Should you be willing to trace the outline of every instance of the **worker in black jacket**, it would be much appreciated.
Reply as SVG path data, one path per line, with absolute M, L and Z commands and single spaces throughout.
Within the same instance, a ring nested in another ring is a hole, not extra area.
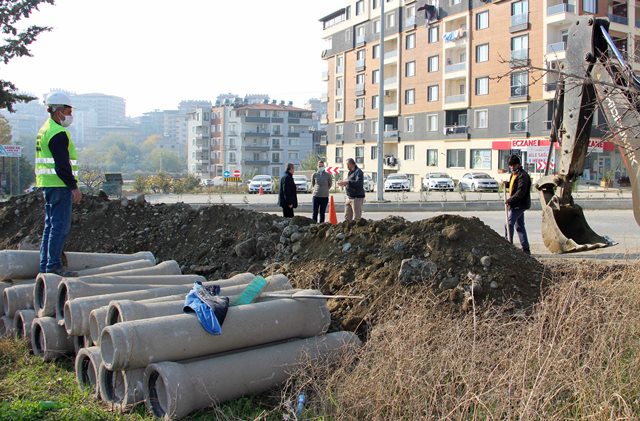
M 283 217 L 294 217 L 294 208 L 297 208 L 298 203 L 297 200 L 297 192 L 295 183 L 293 177 L 294 171 L 295 171 L 293 163 L 288 163 L 285 172 L 280 180 L 278 205 L 283 208 Z
M 516 155 L 512 155 L 509 159 L 508 164 L 511 171 L 511 176 L 507 186 L 509 194 L 509 198 L 505 201 L 508 208 L 507 218 L 508 220 L 508 241 L 513 242 L 513 237 L 514 227 L 518 234 L 519 240 L 524 253 L 530 254 L 530 248 L 525 227 L 525 222 L 524 215 L 525 211 L 531 207 L 531 199 L 530 195 L 531 185 L 531 179 L 527 172 L 522 168 L 520 158 Z

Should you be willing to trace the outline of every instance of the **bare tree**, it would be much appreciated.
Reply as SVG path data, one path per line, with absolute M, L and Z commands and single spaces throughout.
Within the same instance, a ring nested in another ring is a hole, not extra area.
M 87 165 L 81 167 L 79 171 L 79 181 L 86 187 L 89 194 L 96 194 L 99 190 L 105 180 L 104 175 L 104 171 L 100 167 L 96 166 Z

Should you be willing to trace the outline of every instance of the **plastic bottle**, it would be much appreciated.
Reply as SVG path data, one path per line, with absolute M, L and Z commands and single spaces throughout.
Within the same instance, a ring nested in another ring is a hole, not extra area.
M 304 408 L 306 398 L 304 392 L 301 392 L 299 396 L 298 397 L 296 409 L 296 416 L 300 416 L 301 415 Z

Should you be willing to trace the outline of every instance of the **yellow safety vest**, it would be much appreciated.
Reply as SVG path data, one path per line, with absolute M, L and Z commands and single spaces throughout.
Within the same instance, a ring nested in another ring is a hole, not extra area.
M 66 187 L 66 184 L 57 175 L 55 171 L 55 162 L 52 154 L 49 148 L 49 143 L 52 138 L 59 133 L 63 131 L 67 135 L 69 142 L 68 148 L 69 152 L 69 157 L 73 175 L 77 177 L 78 173 L 78 158 L 76 149 L 66 128 L 56 123 L 53 119 L 49 118 L 40 129 L 37 136 L 36 149 L 35 170 L 37 187 Z

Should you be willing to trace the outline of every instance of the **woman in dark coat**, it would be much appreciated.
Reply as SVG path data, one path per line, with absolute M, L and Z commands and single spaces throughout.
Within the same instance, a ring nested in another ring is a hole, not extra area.
M 294 170 L 294 164 L 288 162 L 287 168 L 280 180 L 278 205 L 283 208 L 283 217 L 294 217 L 294 209 L 298 206 L 296 186 L 293 178 Z

